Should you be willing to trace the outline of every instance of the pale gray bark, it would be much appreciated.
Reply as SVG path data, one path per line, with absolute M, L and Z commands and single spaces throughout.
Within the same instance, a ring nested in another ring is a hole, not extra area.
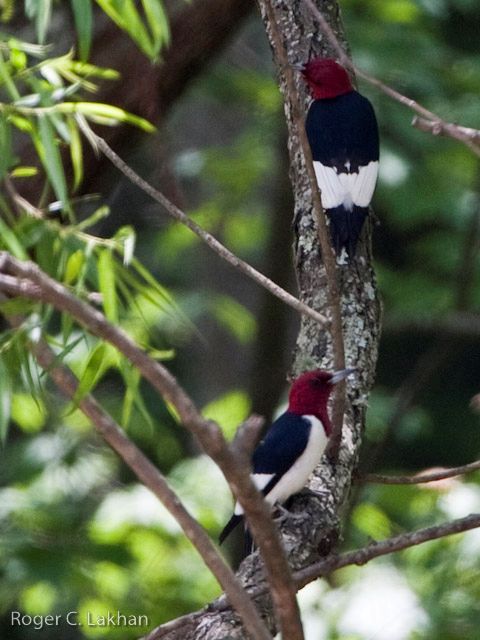
M 309 484 L 316 495 L 299 496 L 292 507 L 298 518 L 283 523 L 281 529 L 293 571 L 302 569 L 326 556 L 337 542 L 341 534 L 341 515 L 348 502 L 353 472 L 356 468 L 369 391 L 374 379 L 380 323 L 380 310 L 374 273 L 371 263 L 370 241 L 371 225 L 369 220 L 358 248 L 356 261 L 350 265 L 338 265 L 338 270 L 347 366 L 358 366 L 358 374 L 348 385 L 343 437 L 338 461 L 335 465 L 325 457 Z M 291 176 L 295 198 L 294 224 L 296 237 L 294 255 L 300 298 L 323 314 L 329 315 L 326 292 L 326 280 L 311 203 L 311 195 L 296 132 L 292 121 L 290 104 L 280 68 L 279 75 L 280 87 L 285 96 L 285 110 L 289 133 L 288 145 L 291 159 Z M 299 0 L 274 0 L 273 4 L 286 49 L 292 63 L 305 62 L 311 54 L 334 58 L 331 46 L 321 34 L 307 7 Z M 242 639 L 246 637 L 237 617 L 231 610 L 218 610 L 214 602 L 211 609 L 195 615 L 169 631 L 165 628 L 152 633 L 148 638 L 163 638 L 167 640 L 211 640 Z M 294 355 L 292 370 L 293 375 L 315 367 L 332 369 L 332 353 L 330 335 L 309 317 L 303 317 Z M 263 581 L 260 561 L 255 553 L 242 564 L 239 574 L 245 586 L 256 587 Z M 328 20 L 342 44 L 346 43 L 337 2 L 317 0 L 317 5 Z M 275 627 L 269 598 L 263 595 L 256 602 L 274 634 Z M 298 87 L 307 109 L 308 97 L 302 79 L 298 73 Z M 267 32 L 270 36 L 270 26 L 265 18 Z

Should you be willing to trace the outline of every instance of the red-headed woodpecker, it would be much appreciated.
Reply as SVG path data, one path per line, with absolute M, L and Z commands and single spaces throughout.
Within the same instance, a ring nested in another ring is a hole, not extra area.
M 254 452 L 252 460 L 253 473 L 252 478 L 255 484 L 272 506 L 275 502 L 281 504 L 304 487 L 310 474 L 318 464 L 325 450 L 332 428 L 327 409 L 328 400 L 334 385 L 355 371 L 355 369 L 346 369 L 331 373 L 321 370 L 316 370 L 305 373 L 293 382 L 289 395 L 288 410 L 272 423 L 265 436 Z M 243 508 L 237 503 L 235 507 L 234 514 L 221 533 L 219 538 L 220 544 L 243 519 Z
M 314 167 L 324 209 L 329 217 L 332 243 L 338 256 L 344 247 L 349 257 L 353 257 L 363 224 L 366 218 L 375 187 L 378 173 L 379 147 L 378 127 L 373 109 L 369 101 L 353 89 L 349 76 L 345 69 L 334 60 L 317 58 L 310 61 L 300 69 L 310 88 L 313 100 L 309 108 L 306 123 L 306 131 L 312 153 Z

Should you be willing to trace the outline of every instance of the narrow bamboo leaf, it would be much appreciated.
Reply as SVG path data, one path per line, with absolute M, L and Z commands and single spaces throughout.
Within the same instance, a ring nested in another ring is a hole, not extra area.
M 92 226 L 109 215 L 110 211 L 109 206 L 101 206 L 90 216 L 76 225 L 75 228 L 78 230 L 83 230 L 88 228 Z
M 56 195 L 67 212 L 71 212 L 69 203 L 65 176 L 60 154 L 55 137 L 53 128 L 47 116 L 41 116 L 38 118 L 39 128 L 39 133 L 41 144 L 41 152 L 40 157 Z
M 33 166 L 21 166 L 17 167 L 10 172 L 11 178 L 25 178 L 32 177 L 38 174 L 38 168 Z
M 76 191 L 82 182 L 83 176 L 83 151 L 81 138 L 77 123 L 73 117 L 68 117 L 68 125 L 70 137 L 70 153 L 73 170 L 73 190 Z
M 47 32 L 50 24 L 51 18 L 52 0 L 37 0 L 36 19 L 36 30 L 37 38 L 40 44 L 44 44 Z
M 8 67 L 4 59 L 2 52 L 0 50 L 0 85 L 4 84 L 7 90 L 10 97 L 13 101 L 20 100 L 21 96 L 12 78 Z
M 66 265 L 64 279 L 65 284 L 71 284 L 76 281 L 81 270 L 83 266 L 85 259 L 84 254 L 82 250 L 78 250 L 69 256 Z
M 156 53 L 158 53 L 162 44 L 168 45 L 170 41 L 170 33 L 168 19 L 163 7 L 163 3 L 159 0 L 142 0 L 142 3 L 149 27 L 153 36 Z
M 111 68 L 101 67 L 96 66 L 85 62 L 71 61 L 70 66 L 72 71 L 82 76 L 87 75 L 91 77 L 98 77 L 104 79 L 116 80 L 120 78 L 120 73 L 116 70 Z
M 12 397 L 12 386 L 10 374 L 2 358 L 0 358 L 0 441 L 4 446 L 8 430 L 10 420 Z
M 73 401 L 76 405 L 94 388 L 105 372 L 106 366 L 107 345 L 104 343 L 100 343 L 95 348 L 91 354 L 86 364 L 84 372 L 80 380 Z
M 74 350 L 79 343 L 84 340 L 84 335 L 82 334 L 74 339 L 69 343 L 58 353 L 56 355 L 48 369 L 43 370 L 41 374 L 41 378 L 48 374 L 50 370 L 56 367 L 59 363 L 63 363 L 66 357 L 70 352 Z M 69 318 L 71 317 L 64 314 L 64 316 Z
M 14 48 L 10 48 L 10 62 L 14 68 L 18 71 L 22 71 L 26 69 L 28 63 L 28 59 L 24 51 Z
M 114 124 L 120 122 L 125 122 L 136 126 L 150 133 L 155 131 L 155 127 L 149 122 L 143 118 L 130 113 L 120 108 L 108 104 L 92 102 L 64 102 L 51 109 L 64 113 L 81 113 L 86 117 L 91 119 L 96 118 L 101 118 L 106 123 Z
M 91 0 L 71 0 L 71 4 L 74 15 L 75 24 L 77 32 L 79 45 L 78 48 L 79 56 L 81 60 L 88 60 L 91 43 L 93 27 L 93 17 Z
M 121 369 L 122 376 L 124 380 L 126 389 L 122 409 L 122 415 L 121 420 L 122 426 L 126 429 L 130 421 L 132 411 L 135 401 L 136 394 L 137 396 L 140 379 L 140 375 L 138 371 L 125 362 L 122 366 Z
M 127 32 L 130 36 L 143 52 L 150 57 L 154 57 L 154 49 L 153 44 L 149 35 L 132 0 L 121 0 L 121 3 L 117 0 L 96 0 L 99 5 L 108 16 L 122 29 Z
M 113 238 L 118 241 L 122 244 L 123 260 L 124 265 L 129 265 L 132 260 L 134 252 L 135 247 L 136 237 L 135 231 L 133 227 L 129 225 L 125 225 L 118 230 Z
M 0 218 L 0 244 L 8 250 L 16 257 L 22 260 L 27 260 L 28 256 L 23 246 L 15 234 L 10 227 L 6 224 L 2 218 Z
M 25 117 L 18 115 L 13 115 L 13 114 L 9 116 L 9 121 L 16 127 L 21 131 L 28 134 L 31 134 L 33 130 L 33 126 L 31 122 Z
M 112 323 L 118 323 L 117 297 L 115 282 L 115 262 L 110 249 L 104 249 L 100 254 L 98 262 L 98 269 L 99 287 L 103 300 L 103 305 L 106 316 Z
M 11 132 L 12 130 L 10 125 L 5 118 L 4 114 L 0 114 L 0 151 L 1 149 L 0 158 L 0 181 L 8 170 L 13 162 L 11 140 Z

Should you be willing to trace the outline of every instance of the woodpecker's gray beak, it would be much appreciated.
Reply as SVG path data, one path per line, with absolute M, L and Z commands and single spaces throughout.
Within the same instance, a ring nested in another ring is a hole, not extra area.
M 301 63 L 296 63 L 290 65 L 293 69 L 301 72 L 304 71 L 305 67 L 305 64 Z
M 329 382 L 333 385 L 338 383 L 357 371 L 357 369 L 355 368 L 347 368 L 345 369 L 336 371 L 332 375 Z

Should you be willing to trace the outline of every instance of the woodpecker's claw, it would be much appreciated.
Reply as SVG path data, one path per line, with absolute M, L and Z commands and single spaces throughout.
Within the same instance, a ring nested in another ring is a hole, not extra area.
M 282 505 L 276 502 L 275 509 L 281 514 L 273 519 L 280 523 L 284 522 L 288 520 L 303 520 L 305 516 L 303 513 L 295 514 L 289 511 Z

